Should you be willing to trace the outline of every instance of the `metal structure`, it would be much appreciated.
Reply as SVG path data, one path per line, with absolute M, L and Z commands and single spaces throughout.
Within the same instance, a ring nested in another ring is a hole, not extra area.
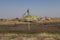
M 34 22 L 38 21 L 38 17 L 36 16 L 34 16 L 30 15 L 29 9 L 27 9 L 27 11 L 24 16 L 24 21 L 29 22 L 33 22 L 36 21 Z

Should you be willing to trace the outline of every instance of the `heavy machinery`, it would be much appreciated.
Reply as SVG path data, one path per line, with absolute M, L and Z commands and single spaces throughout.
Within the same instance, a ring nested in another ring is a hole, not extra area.
M 25 17 L 23 17 L 25 22 L 37 22 L 39 18 L 36 16 L 34 16 L 30 15 L 29 8 L 25 14 L 27 14 L 23 16 Z

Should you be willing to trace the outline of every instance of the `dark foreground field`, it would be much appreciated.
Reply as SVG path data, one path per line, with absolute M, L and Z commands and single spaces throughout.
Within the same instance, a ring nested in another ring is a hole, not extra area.
M 11 32 L 15 33 L 13 32 L 18 33 L 43 33 L 41 32 L 46 33 L 60 33 L 60 22 L 55 22 L 57 23 L 31 23 L 29 27 L 28 28 L 28 24 L 20 24 L 8 25 L 0 25 L 0 32 L 3 33 Z
M 31 23 L 29 27 L 28 28 L 28 24 L 21 24 L 7 25 L 0 25 L 0 40 L 60 40 L 60 22 L 56 22 L 54 23 Z

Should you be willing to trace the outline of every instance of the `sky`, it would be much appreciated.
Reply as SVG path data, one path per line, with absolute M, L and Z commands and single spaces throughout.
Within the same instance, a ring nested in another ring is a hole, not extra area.
M 0 0 L 0 18 L 18 18 L 16 17 L 21 18 L 22 18 L 24 13 L 27 11 L 28 8 L 30 10 L 30 14 L 34 16 L 43 17 L 47 16 L 48 17 L 60 17 L 60 0 Z

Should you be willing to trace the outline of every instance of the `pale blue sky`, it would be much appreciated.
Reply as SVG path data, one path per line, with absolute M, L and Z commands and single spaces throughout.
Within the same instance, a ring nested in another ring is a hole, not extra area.
M 18 17 L 21 18 L 24 13 L 25 13 L 28 8 L 30 9 L 31 16 L 32 15 L 38 16 L 41 17 L 39 16 L 44 17 L 44 16 L 51 17 L 60 17 L 60 0 L 0 0 L 0 18 L 14 18 Z

